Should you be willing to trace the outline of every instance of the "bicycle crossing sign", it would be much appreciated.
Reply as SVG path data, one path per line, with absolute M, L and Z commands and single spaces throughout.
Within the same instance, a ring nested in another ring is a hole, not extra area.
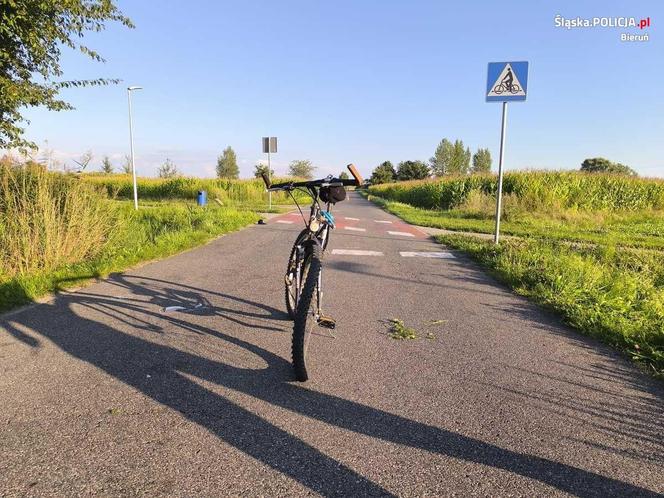
M 493 102 L 524 101 L 527 95 L 528 62 L 524 61 L 518 62 L 493 62 L 488 64 L 488 70 L 486 96 L 486 102 Z

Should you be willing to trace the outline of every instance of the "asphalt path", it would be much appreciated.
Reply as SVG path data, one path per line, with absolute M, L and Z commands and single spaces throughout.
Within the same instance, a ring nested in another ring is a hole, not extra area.
M 0 496 L 383 496 L 660 496 L 664 491 L 664 391 L 662 383 L 649 378 L 608 348 L 567 328 L 558 319 L 510 292 L 461 255 L 436 244 L 424 234 L 353 194 L 333 210 L 338 222 L 324 259 L 324 310 L 338 321 L 335 332 L 317 329 L 309 350 L 310 381 L 294 383 L 290 362 L 291 323 L 284 312 L 283 277 L 288 251 L 303 222 L 290 213 L 220 238 L 203 247 L 110 278 L 75 292 L 59 293 L 53 300 L 0 317 Z M 419 333 L 416 340 L 398 341 L 389 336 L 389 319 L 399 318 Z

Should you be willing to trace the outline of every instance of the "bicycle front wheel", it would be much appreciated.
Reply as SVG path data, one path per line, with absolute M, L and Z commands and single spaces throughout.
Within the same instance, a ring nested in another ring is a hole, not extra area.
M 313 242 L 306 247 L 303 268 L 303 285 L 295 316 L 292 340 L 292 359 L 296 380 L 303 382 L 308 379 L 306 362 L 309 343 L 313 329 L 318 326 L 318 319 L 320 314 L 319 291 L 321 268 L 321 247 Z
M 297 287 L 297 279 L 296 275 L 298 270 L 299 259 L 298 252 L 298 247 L 302 245 L 309 235 L 309 229 L 304 229 L 298 236 L 292 248 L 285 276 L 285 301 L 288 315 L 291 319 L 295 319 L 295 314 L 298 298 L 301 292 L 301 284 L 304 280 L 300 277 L 300 288 Z

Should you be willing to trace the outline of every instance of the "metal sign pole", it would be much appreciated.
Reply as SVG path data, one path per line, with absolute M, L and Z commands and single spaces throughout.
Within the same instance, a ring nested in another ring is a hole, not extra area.
M 267 173 L 269 182 L 271 183 L 271 167 L 270 150 L 268 146 L 268 171 Z M 271 191 L 267 194 L 269 194 L 269 208 L 271 211 L 272 205 L 272 193 Z
M 498 181 L 496 206 L 495 225 L 494 244 L 499 244 L 499 237 L 501 213 L 503 176 L 503 167 L 505 143 L 506 131 L 507 102 L 503 102 L 502 111 L 501 137 L 500 146 Z

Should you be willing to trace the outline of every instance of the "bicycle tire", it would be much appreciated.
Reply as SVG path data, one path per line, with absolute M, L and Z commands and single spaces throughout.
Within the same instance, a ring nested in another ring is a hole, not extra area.
M 296 380 L 302 382 L 308 379 L 306 360 L 309 342 L 312 328 L 317 325 L 315 314 L 316 310 L 311 307 L 316 306 L 315 295 L 321 269 L 321 249 L 318 243 L 311 243 L 306 247 L 303 266 L 306 270 L 306 276 L 297 308 L 294 323 L 292 339 L 292 359 Z
M 296 239 L 291 250 L 284 279 L 285 291 L 285 301 L 287 312 L 291 320 L 295 320 L 295 299 L 292 288 L 294 284 L 289 286 L 286 279 L 288 275 L 292 270 L 292 265 L 293 265 L 297 246 L 301 244 L 308 237 L 309 231 L 308 229 L 303 229 Z
M 505 90 L 503 85 L 501 84 L 497 85 L 496 85 L 493 90 L 494 93 L 499 95 L 503 93 Z
M 521 89 L 520 89 L 519 85 L 513 84 L 515 85 L 512 85 L 510 92 L 513 94 L 519 93 Z

